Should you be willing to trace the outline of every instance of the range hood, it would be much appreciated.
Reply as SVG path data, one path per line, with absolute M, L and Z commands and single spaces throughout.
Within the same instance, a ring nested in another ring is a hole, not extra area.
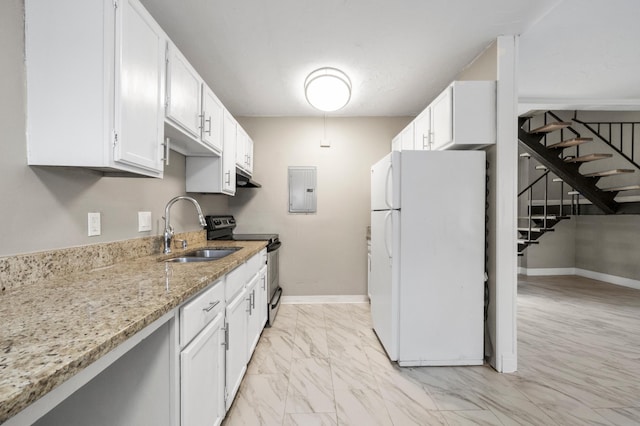
M 238 168 L 236 168 L 236 188 L 260 188 L 262 185 L 256 182 L 245 172 Z

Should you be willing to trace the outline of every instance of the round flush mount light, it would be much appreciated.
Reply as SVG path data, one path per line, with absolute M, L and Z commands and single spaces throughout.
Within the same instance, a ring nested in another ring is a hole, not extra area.
M 351 82 L 349 78 L 345 73 L 338 69 L 329 67 L 324 67 L 311 72 L 307 77 L 304 84 L 306 99 L 312 106 L 319 110 L 326 112 L 336 111 L 342 108 L 349 102 L 351 95 Z

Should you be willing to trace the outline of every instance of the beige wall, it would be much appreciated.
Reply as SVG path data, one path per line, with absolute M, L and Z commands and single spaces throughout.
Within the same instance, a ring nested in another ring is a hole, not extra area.
M 159 234 L 159 228 L 164 226 L 161 218 L 166 202 L 173 196 L 184 194 L 184 156 L 173 154 L 171 166 L 166 168 L 164 180 L 145 178 L 106 178 L 87 171 L 52 168 L 34 168 L 26 165 L 25 109 L 24 25 L 22 0 L 8 0 L 0 2 L 0 101 L 0 134 L 2 150 L 0 161 L 0 256 L 109 241 L 113 241 Z M 172 211 L 172 221 L 177 231 L 198 230 L 197 218 L 192 206 L 180 202 Z M 227 212 L 227 196 L 206 195 L 197 197 L 207 213 L 223 213 Z M 87 237 L 87 212 L 102 212 L 102 235 L 98 237 Z M 152 232 L 137 233 L 137 214 L 139 210 L 152 211 L 154 228 Z
M 365 230 L 370 222 L 370 165 L 390 151 L 390 141 L 412 118 L 408 117 L 396 118 L 326 118 L 326 136 L 331 142 L 331 148 L 320 148 L 320 140 L 324 137 L 325 127 L 323 118 L 238 118 L 239 122 L 253 138 L 256 161 L 254 178 L 264 186 L 259 189 L 242 189 L 229 203 L 232 212 L 238 220 L 237 232 L 278 232 L 283 243 L 281 251 L 281 285 L 286 296 L 329 295 L 366 295 L 366 251 Z M 287 170 L 289 166 L 317 166 L 317 214 L 288 214 L 288 179 Z

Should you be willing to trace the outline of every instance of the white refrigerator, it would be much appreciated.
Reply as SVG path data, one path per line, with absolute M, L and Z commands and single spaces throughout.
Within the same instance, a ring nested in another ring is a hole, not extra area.
M 370 292 L 373 327 L 390 359 L 404 366 L 479 365 L 483 363 L 485 216 L 485 151 L 403 151 L 391 153 L 371 167 L 371 275 Z

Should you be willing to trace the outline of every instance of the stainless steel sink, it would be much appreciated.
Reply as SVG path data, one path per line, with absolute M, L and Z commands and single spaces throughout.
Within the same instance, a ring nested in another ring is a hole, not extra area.
M 174 257 L 176 258 L 171 258 L 164 261 L 167 262 L 186 263 L 195 262 L 203 262 L 216 260 L 218 260 L 214 258 L 194 257 Z
M 221 259 L 241 249 L 243 247 L 224 247 L 220 248 L 214 248 L 200 249 L 185 253 L 178 257 L 171 258 L 164 261 L 168 262 L 186 263 L 195 262 L 203 262 Z
M 201 249 L 190 252 L 182 256 L 185 257 L 193 257 L 211 259 L 219 259 L 227 256 L 241 249 L 241 247 L 227 247 L 223 248 L 215 248 Z

